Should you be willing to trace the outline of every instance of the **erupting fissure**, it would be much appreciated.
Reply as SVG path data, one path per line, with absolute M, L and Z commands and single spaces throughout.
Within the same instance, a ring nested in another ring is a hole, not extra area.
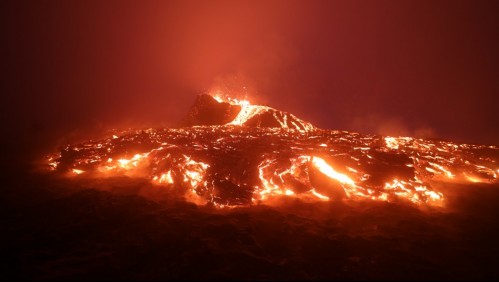
M 399 201 L 421 205 L 443 205 L 444 194 L 432 189 L 434 182 L 497 183 L 499 171 L 496 158 L 499 148 L 493 146 L 473 145 L 405 137 L 388 137 L 319 129 L 293 115 L 265 106 L 253 105 L 244 100 L 226 99 L 204 96 L 200 97 L 189 113 L 186 127 L 115 132 L 109 138 L 66 146 L 48 158 L 48 167 L 57 172 L 76 177 L 111 177 L 123 175 L 148 179 L 156 185 L 171 189 L 182 190 L 196 196 L 196 203 L 211 203 L 217 206 L 229 206 L 265 203 L 275 197 L 294 197 L 306 200 L 318 201 L 359 200 Z

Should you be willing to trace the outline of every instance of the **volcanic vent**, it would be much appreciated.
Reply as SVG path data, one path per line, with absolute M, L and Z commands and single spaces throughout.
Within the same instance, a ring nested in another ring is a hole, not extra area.
M 257 105 L 252 105 L 246 100 L 229 99 L 225 100 L 219 97 L 213 97 L 209 95 L 199 95 L 195 103 L 184 120 L 184 125 L 188 126 L 201 125 L 233 125 L 255 127 L 262 127 L 291 129 L 295 129 L 301 131 L 309 131 L 315 129 L 313 125 L 298 118 L 292 114 L 277 110 L 270 107 Z
M 122 176 L 147 179 L 157 186 L 184 193 L 187 198 L 199 204 L 211 203 L 217 206 L 249 205 L 263 203 L 277 197 L 294 197 L 309 201 L 335 201 L 344 199 L 355 200 L 397 201 L 420 205 L 443 205 L 445 195 L 432 189 L 432 182 L 471 182 L 496 183 L 499 171 L 496 159 L 489 156 L 497 156 L 498 148 L 493 146 L 458 144 L 452 142 L 419 139 L 408 137 L 389 137 L 319 129 L 291 114 L 265 106 L 253 105 L 246 101 L 226 99 L 201 94 L 183 121 L 183 127 L 124 131 L 100 140 L 68 145 L 49 158 L 49 165 L 52 170 L 71 177 L 111 177 Z

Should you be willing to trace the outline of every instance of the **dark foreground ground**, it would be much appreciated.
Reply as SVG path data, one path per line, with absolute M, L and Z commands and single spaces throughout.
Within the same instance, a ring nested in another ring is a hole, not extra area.
M 32 280 L 98 280 L 229 279 L 258 280 L 291 279 L 401 279 L 405 280 L 428 279 L 499 279 L 499 221 L 499 187 L 488 185 L 440 185 L 447 199 L 447 208 L 420 209 L 407 205 L 365 201 L 361 202 L 303 203 L 292 200 L 283 201 L 278 207 L 259 206 L 224 210 L 197 206 L 183 201 L 174 195 L 159 191 L 145 182 L 125 178 L 108 180 L 66 179 L 34 172 L 28 165 L 3 165 L 1 208 L 1 247 L 4 258 L 4 277 Z M 163 199 L 160 203 L 151 199 Z

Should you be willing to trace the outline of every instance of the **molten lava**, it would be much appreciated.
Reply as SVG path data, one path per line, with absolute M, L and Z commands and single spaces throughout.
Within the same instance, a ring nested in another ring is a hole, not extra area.
M 488 156 L 497 155 L 499 147 L 494 146 L 472 145 L 407 137 L 388 137 L 319 129 L 293 115 L 265 106 L 252 105 L 247 101 L 225 99 L 204 95 L 199 98 L 186 119 L 189 126 L 180 128 L 133 130 L 114 133 L 110 138 L 66 146 L 60 152 L 49 157 L 48 166 L 54 171 L 80 177 L 106 177 L 123 176 L 145 178 L 158 186 L 185 191 L 197 203 L 211 203 L 218 206 L 246 205 L 264 203 L 275 197 L 294 197 L 306 200 L 328 201 L 365 199 L 383 201 L 400 201 L 423 205 L 443 205 L 444 195 L 432 189 L 432 182 L 466 182 L 497 183 L 499 173 L 497 160 Z

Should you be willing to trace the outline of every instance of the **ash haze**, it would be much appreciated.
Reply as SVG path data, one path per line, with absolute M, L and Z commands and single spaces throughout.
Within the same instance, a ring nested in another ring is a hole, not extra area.
M 499 204 L 499 133 L 497 129 L 499 86 L 499 1 L 325 1 L 303 0 L 197 1 L 55 0 L 51 1 L 1 1 L 3 68 L 0 153 L 1 188 L 0 199 L 0 248 L 5 259 L 3 276 L 17 280 L 52 281 L 69 280 L 405 280 L 497 280 L 499 260 Z M 176 128 L 182 120 L 188 125 L 211 124 L 219 126 Z M 223 94 L 249 99 L 249 103 L 222 98 Z M 450 140 L 399 138 L 397 134 Z M 205 93 L 221 95 L 217 99 L 199 95 Z M 237 127 L 271 125 L 279 128 Z M 326 130 L 311 130 L 309 123 Z M 291 126 L 303 131 L 285 130 Z M 351 133 L 375 133 L 389 136 Z
M 13 1 L 2 6 L 5 77 L 2 128 L 4 133 L 16 134 L 19 140 L 9 141 L 32 147 L 35 139 L 38 144 L 60 142 L 60 138 L 121 126 L 166 126 L 176 124 L 185 114 L 197 95 L 229 83 L 233 89 L 242 89 L 254 103 L 266 104 L 295 114 L 319 127 L 395 135 L 414 135 L 488 144 L 499 144 L 497 100 L 499 89 L 499 58 L 498 1 L 163 1 L 43 1 L 23 2 Z

